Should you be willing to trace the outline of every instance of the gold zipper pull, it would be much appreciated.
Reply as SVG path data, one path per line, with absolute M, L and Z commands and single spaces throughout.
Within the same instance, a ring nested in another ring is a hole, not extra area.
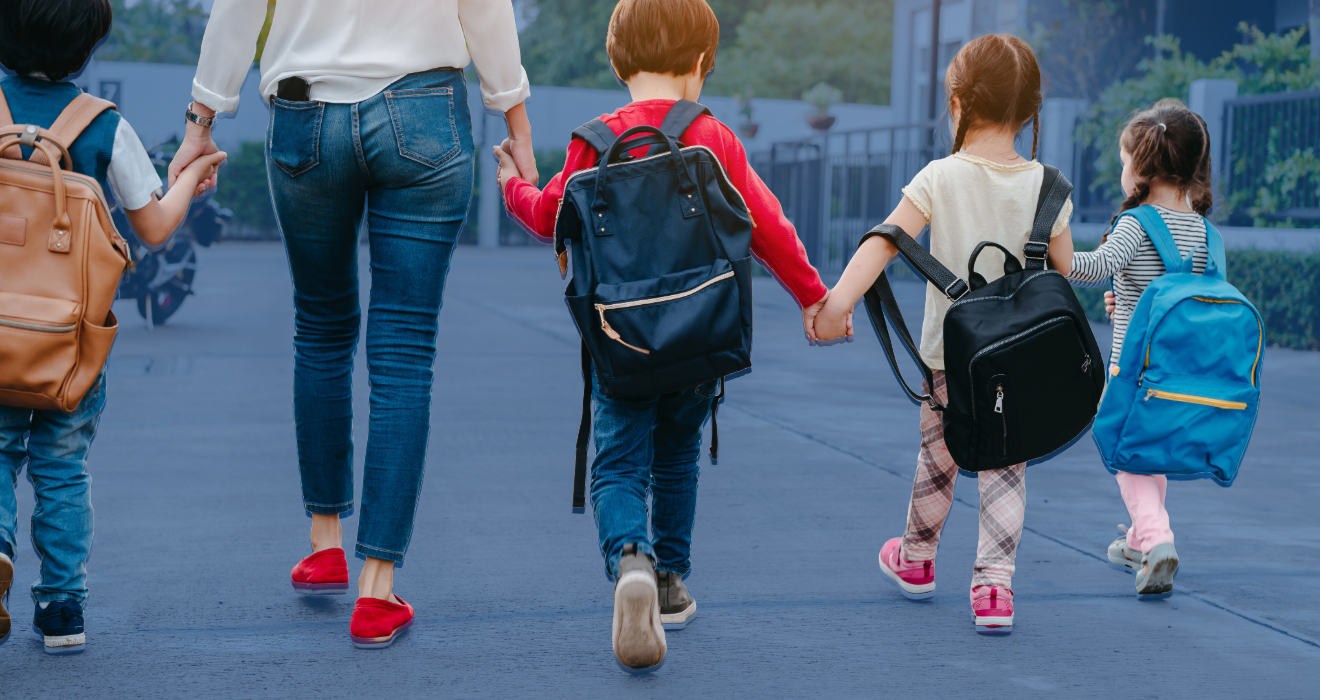
M 597 306 L 601 321 L 601 328 L 609 338 L 635 351 L 645 354 L 650 354 L 650 351 L 632 345 L 622 340 L 621 336 L 609 325 L 604 316 L 605 309 L 603 304 Z

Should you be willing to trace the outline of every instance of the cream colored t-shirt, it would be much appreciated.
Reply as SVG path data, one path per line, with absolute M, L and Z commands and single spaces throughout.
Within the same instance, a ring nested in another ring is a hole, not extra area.
M 995 163 L 963 152 L 927 164 L 903 190 L 904 195 L 925 215 L 931 226 L 931 254 L 960 278 L 966 279 L 968 259 L 980 241 L 993 241 L 1013 252 L 1020 262 L 1025 262 L 1021 252 L 1029 239 L 1044 172 L 1043 166 L 1035 160 L 1010 166 Z M 933 369 L 944 369 L 943 322 L 951 303 L 934 285 L 928 283 L 920 349 L 923 359 Z M 988 282 L 1003 276 L 1004 255 L 996 249 L 987 247 L 978 258 L 976 269 Z M 1069 198 L 1052 228 L 1052 237 L 1060 234 L 1068 226 L 1073 206 Z

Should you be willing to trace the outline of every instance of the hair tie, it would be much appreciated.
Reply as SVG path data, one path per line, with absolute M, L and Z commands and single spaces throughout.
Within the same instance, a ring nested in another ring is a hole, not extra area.
M 1167 131 L 1167 127 L 1165 123 L 1158 123 L 1158 124 L 1162 129 L 1162 133 L 1168 132 Z

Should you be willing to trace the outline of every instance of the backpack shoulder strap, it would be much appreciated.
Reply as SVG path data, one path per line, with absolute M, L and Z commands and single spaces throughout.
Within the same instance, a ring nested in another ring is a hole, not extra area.
M 705 114 L 711 114 L 709 109 L 701 104 L 684 99 L 676 102 L 666 115 L 660 127 L 661 132 L 673 139 L 678 140 L 697 118 Z
M 660 131 L 677 142 L 696 119 L 705 114 L 711 114 L 709 109 L 699 103 L 683 99 L 679 99 L 671 108 L 666 115 L 660 127 Z M 655 144 L 648 151 L 648 155 L 655 155 L 661 152 L 663 145 Z
M 597 151 L 602 157 L 618 137 L 601 119 L 594 119 L 572 131 L 572 136 L 581 139 Z
M 1050 236 L 1054 224 L 1072 192 L 1073 186 L 1058 169 L 1052 166 L 1044 165 L 1044 176 L 1038 198 L 1036 212 L 1029 241 L 1024 247 L 1025 269 L 1036 270 L 1044 269 L 1049 250 Z
M 1182 257 L 1175 241 L 1165 222 L 1154 207 L 1147 205 L 1141 205 L 1120 214 L 1119 218 L 1130 216 L 1138 222 L 1151 240 L 1166 268 L 1166 273 L 1176 273 L 1182 270 Z M 1209 225 L 1207 221 L 1207 237 L 1209 237 Z
M 116 109 L 114 104 L 106 100 L 82 93 L 71 102 L 60 114 L 48 130 L 55 140 L 68 149 L 88 125 L 104 111 Z M 35 163 L 46 164 L 46 159 L 42 151 L 35 151 L 30 160 Z
M 10 126 L 14 124 L 14 122 L 2 89 L 0 89 L 0 127 Z
M 1208 220 L 1203 218 L 1206 229 L 1207 247 L 1209 254 L 1206 273 L 1226 281 L 1226 260 L 1224 243 L 1220 233 Z

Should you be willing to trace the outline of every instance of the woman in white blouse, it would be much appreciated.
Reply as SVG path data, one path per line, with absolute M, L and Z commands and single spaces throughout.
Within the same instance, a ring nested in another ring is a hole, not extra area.
M 463 67 L 475 61 L 485 106 L 506 113 L 511 149 L 521 171 L 537 178 L 524 102 L 529 93 L 510 0 L 279 0 L 261 60 L 260 92 L 271 105 L 266 150 L 271 194 L 289 259 L 295 302 L 294 408 L 304 506 L 311 518 L 312 553 L 292 570 L 292 586 L 306 594 L 344 594 L 349 580 L 339 519 L 354 510 L 351 376 L 361 321 L 357 276 L 358 230 L 365 214 L 370 238 L 371 284 L 366 343 L 371 393 L 361 512 L 355 552 L 367 561 L 359 578 L 359 597 L 349 629 L 355 645 L 365 648 L 388 646 L 413 621 L 413 608 L 393 594 L 393 569 L 403 564 L 424 472 L 438 315 L 449 262 L 471 200 L 474 155 Z M 205 33 L 183 143 L 170 169 L 170 182 L 193 159 L 216 150 L 209 131 L 215 112 L 235 111 L 266 11 L 267 0 L 217 0 Z

